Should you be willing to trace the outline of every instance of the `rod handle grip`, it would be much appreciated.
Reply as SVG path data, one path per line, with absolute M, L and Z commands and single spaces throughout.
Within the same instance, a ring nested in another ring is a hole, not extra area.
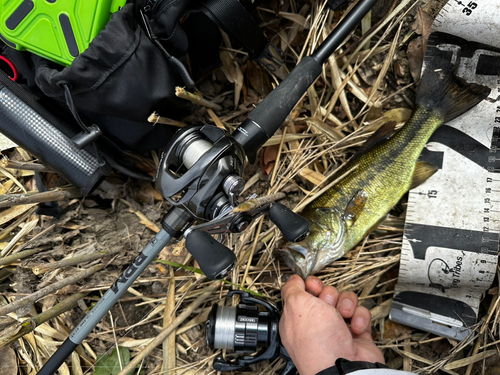
M 253 154 L 276 132 L 300 100 L 309 87 L 313 84 L 320 75 L 322 70 L 322 65 L 310 56 L 304 58 L 280 84 L 252 111 L 248 117 L 232 134 L 233 138 L 242 145 L 247 154 Z

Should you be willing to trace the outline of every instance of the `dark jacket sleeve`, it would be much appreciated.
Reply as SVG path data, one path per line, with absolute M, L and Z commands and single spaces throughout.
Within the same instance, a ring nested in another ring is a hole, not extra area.
M 316 375 L 342 375 L 346 374 L 353 373 L 359 370 L 374 369 L 389 369 L 386 365 L 377 362 L 375 363 L 359 361 L 349 361 L 342 358 L 338 358 L 335 363 L 335 365 L 320 372 Z
M 317 375 L 337 375 L 339 374 L 336 368 L 336 366 L 332 366 L 332 367 L 326 369 L 318 373 Z

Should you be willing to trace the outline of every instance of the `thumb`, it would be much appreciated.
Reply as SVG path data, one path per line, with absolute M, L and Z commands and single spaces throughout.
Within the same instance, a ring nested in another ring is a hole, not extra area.
M 282 297 L 285 302 L 291 297 L 296 294 L 299 294 L 305 292 L 305 283 L 300 276 L 299 276 L 295 274 L 288 279 L 286 283 L 283 287 L 281 293 L 282 293 Z

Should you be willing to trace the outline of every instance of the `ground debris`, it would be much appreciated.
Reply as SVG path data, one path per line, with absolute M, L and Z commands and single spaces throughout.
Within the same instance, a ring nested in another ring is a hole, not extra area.
M 39 368 L 161 227 L 161 220 L 170 207 L 151 183 L 127 178 L 116 172 L 87 197 L 68 196 L 59 202 L 64 212 L 59 219 L 35 215 L 35 206 L 16 206 L 0 210 L 0 252 L 7 247 L 8 253 L 0 257 L 0 311 L 9 311 L 8 315 L 0 316 L 0 340 L 21 331 L 20 320 L 34 322 L 47 312 L 56 314 L 14 340 L 0 354 L 0 374 L 32 373 Z M 277 195 L 282 203 L 298 211 L 336 180 L 335 172 L 351 158 L 374 132 L 389 121 L 396 121 L 396 128 L 408 119 L 420 70 L 429 23 L 439 10 L 440 1 L 420 1 L 406 14 L 414 1 L 380 0 L 369 19 L 352 34 L 325 65 L 323 73 L 279 130 L 255 159 L 245 167 L 244 178 L 248 182 L 243 197 Z M 84 373 L 102 373 L 102 365 L 93 367 L 97 358 L 104 355 L 118 373 L 120 367 L 139 360 L 142 373 L 161 374 L 166 356 L 172 374 L 212 374 L 211 363 L 216 355 L 207 347 L 205 322 L 213 304 L 222 302 L 230 290 L 242 286 L 265 297 L 277 305 L 281 305 L 280 288 L 292 273 L 275 252 L 282 244 L 282 234 L 266 219 L 255 222 L 242 234 L 224 236 L 223 242 L 239 257 L 235 271 L 226 279 L 234 285 L 213 283 L 191 270 L 198 266 L 181 242 L 171 243 L 160 252 L 159 260 L 171 263 L 153 262 L 90 335 L 65 368 L 67 374 L 72 366 Z M 372 311 L 373 334 L 390 368 L 426 373 L 471 374 L 497 374 L 500 367 L 498 357 L 500 308 L 497 281 L 481 305 L 476 336 L 461 343 L 391 322 L 389 312 L 397 278 L 406 206 L 404 201 L 395 207 L 384 223 L 345 257 L 329 265 L 317 275 L 325 284 L 358 293 L 361 303 Z M 199 92 L 190 96 L 210 107 L 196 106 L 182 124 L 217 124 L 231 133 L 299 60 L 318 45 L 335 25 L 353 1 L 333 12 L 316 1 L 274 1 L 259 2 L 260 23 L 268 36 L 286 53 L 285 66 L 279 71 L 270 73 L 232 45 L 221 47 L 223 67 L 197 82 Z M 22 170 L 27 154 L 14 149 L 4 152 L 12 162 L 2 166 L 0 194 L 36 194 L 32 170 Z M 154 175 L 161 150 L 129 156 L 147 173 Z M 285 361 L 277 359 L 252 366 L 248 373 L 274 375 L 284 370 Z M 144 349 L 161 334 L 166 338 L 167 322 L 176 322 L 176 329 L 167 345 Z M 68 185 L 38 163 L 31 168 L 43 170 L 56 189 Z M 12 241 L 29 222 L 35 226 L 30 232 Z M 5 369 L 7 359 L 16 367 Z M 87 272 L 86 277 L 77 279 L 82 272 Z

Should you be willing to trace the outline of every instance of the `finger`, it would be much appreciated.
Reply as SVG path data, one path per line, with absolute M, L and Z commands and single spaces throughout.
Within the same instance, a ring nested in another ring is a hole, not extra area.
M 348 319 L 352 317 L 355 311 L 357 305 L 358 299 L 356 294 L 352 292 L 342 292 L 339 296 L 337 304 L 337 309 L 340 313 L 344 319 Z
M 323 288 L 323 282 L 318 278 L 314 276 L 309 276 L 305 281 L 305 290 L 309 293 L 316 297 L 322 292 Z
M 339 291 L 335 288 L 331 286 L 324 286 L 320 294 L 319 293 L 319 298 L 324 301 L 330 305 L 335 307 L 339 298 Z
M 371 313 L 366 307 L 362 306 L 357 306 L 351 319 L 351 332 L 355 335 L 361 335 L 367 333 L 371 336 Z
M 305 292 L 305 283 L 300 276 L 299 276 L 295 274 L 288 279 L 286 283 L 283 287 L 281 293 L 282 293 L 282 297 L 285 302 L 292 296 L 299 293 Z

